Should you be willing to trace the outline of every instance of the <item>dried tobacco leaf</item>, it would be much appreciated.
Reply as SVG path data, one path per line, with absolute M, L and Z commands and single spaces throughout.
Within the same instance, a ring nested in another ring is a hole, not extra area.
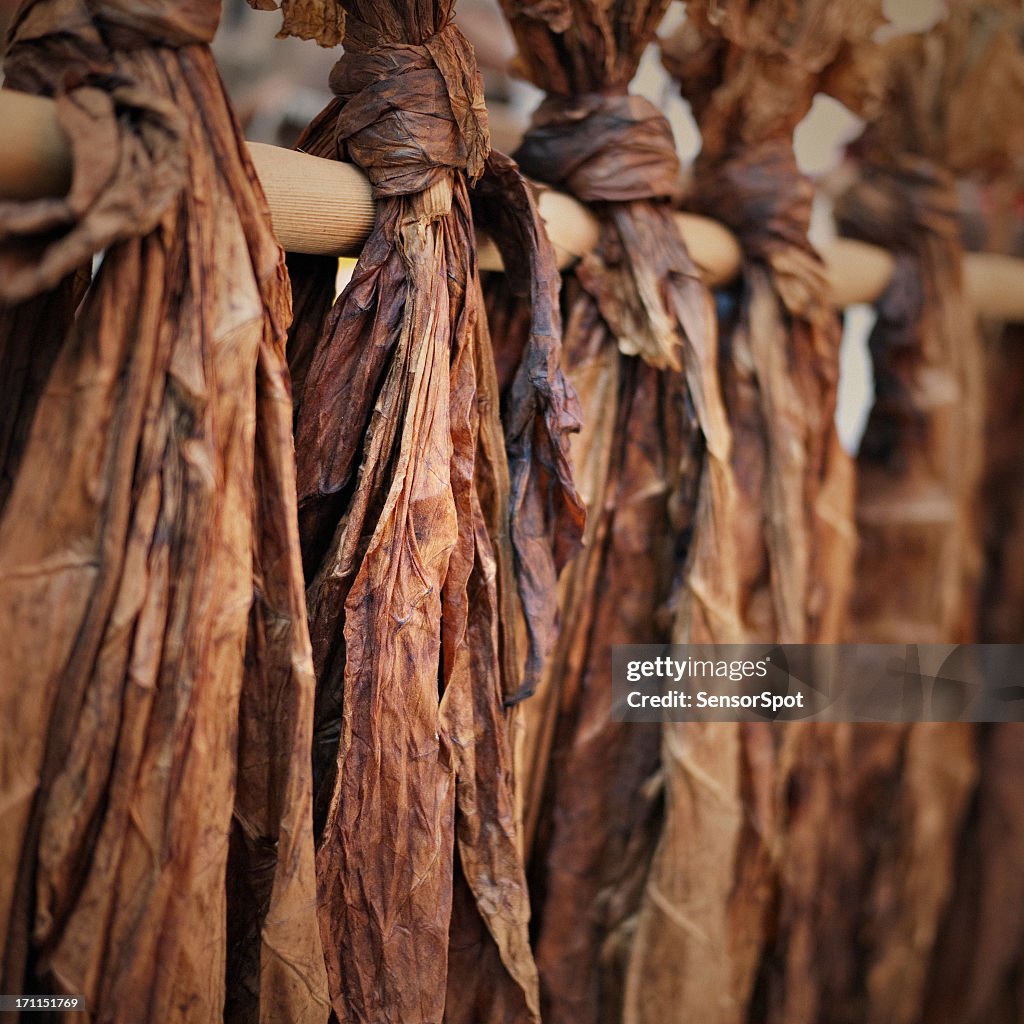
M 848 490 L 849 468 L 833 429 L 839 325 L 829 299 L 821 261 L 807 240 L 813 185 L 797 170 L 791 136 L 817 91 L 838 86 L 851 106 L 850 82 L 862 80 L 856 69 L 865 62 L 874 67 L 869 39 L 881 16 L 875 0 L 861 0 L 841 5 L 772 3 L 748 12 L 743 4 L 688 3 L 689 21 L 665 47 L 665 62 L 693 107 L 704 141 L 695 168 L 695 205 L 725 222 L 739 236 L 744 256 L 742 283 L 734 312 L 722 329 L 723 375 L 727 408 L 734 433 L 734 463 L 740 490 L 739 558 L 743 576 L 741 598 L 745 639 L 796 642 L 838 640 L 846 599 L 850 537 Z
M 559 572 L 579 551 L 586 513 L 575 483 L 569 458 L 570 439 L 580 428 L 578 397 L 561 370 L 562 326 L 559 304 L 560 274 L 530 187 L 514 161 L 492 150 L 471 198 L 476 223 L 494 239 L 503 258 L 505 286 L 524 301 L 517 304 L 520 322 L 515 353 L 495 353 L 494 359 L 504 356 L 501 406 L 510 479 L 509 517 L 518 591 L 528 643 L 520 688 L 506 695 L 506 703 L 513 704 L 534 692 L 557 636 L 558 612 L 556 591 Z
M 993 89 L 1005 81 L 1006 59 L 1021 61 L 1004 43 L 1009 26 L 987 14 L 957 10 L 928 35 L 895 40 L 887 50 L 888 105 L 858 147 L 861 178 L 837 206 L 840 224 L 849 233 L 884 245 L 900 254 L 892 283 L 878 305 L 878 320 L 870 341 L 875 363 L 876 399 L 858 458 L 858 523 L 862 539 L 850 635 L 867 640 L 965 641 L 973 638 L 980 554 L 977 512 L 982 462 L 981 340 L 963 289 L 957 194 L 952 171 L 990 169 L 999 156 L 993 139 L 977 145 L 971 132 L 963 132 L 965 103 L 987 124 L 987 109 L 1004 101 Z M 871 897 L 852 926 L 869 937 L 861 968 L 867 979 L 864 1011 L 870 1019 L 917 1020 L 940 921 L 954 883 L 954 861 L 975 770 L 974 738 L 968 726 L 913 726 L 907 729 L 877 729 L 876 745 L 889 745 L 888 779 L 875 780 L 858 802 L 883 785 L 899 799 L 902 811 L 883 848 L 860 866 L 862 884 Z M 944 783 L 955 770 L 959 785 Z M 942 763 L 944 774 L 926 770 Z
M 299 146 L 317 155 L 352 160 L 367 172 L 379 201 L 377 221 L 347 288 L 328 312 L 331 278 L 313 260 L 294 261 L 297 319 L 293 340 L 300 518 L 318 688 L 314 758 L 320 914 L 335 1013 L 345 1021 L 537 1021 L 537 977 L 527 935 L 529 908 L 519 845 L 506 701 L 529 689 L 555 632 L 548 599 L 558 567 L 577 545 L 581 512 L 569 472 L 566 434 L 575 426 L 573 397 L 557 369 L 559 331 L 552 255 L 526 187 L 511 163 L 489 152 L 482 86 L 470 46 L 452 23 L 452 0 L 406 3 L 346 2 L 346 51 L 330 76 L 335 99 L 305 132 Z M 500 227 L 506 253 L 533 302 L 533 318 L 507 402 L 503 437 L 496 375 L 478 277 L 468 183 L 479 178 L 483 218 Z M 524 675 L 516 649 L 521 609 L 529 642 Z
M 623 954 L 650 846 L 658 790 L 646 784 L 658 767 L 657 730 L 611 723 L 609 644 L 668 639 L 667 603 L 688 558 L 688 578 L 716 624 L 736 618 L 728 568 L 711 575 L 717 523 L 730 516 L 729 435 L 718 389 L 711 301 L 676 231 L 667 202 L 678 188 L 679 168 L 669 125 L 650 103 L 625 91 L 667 5 L 661 2 L 523 4 L 511 0 L 503 4 L 519 43 L 518 69 L 547 93 L 516 156 L 525 172 L 592 205 L 602 224 L 598 248 L 565 276 L 564 301 L 566 370 L 582 398 L 585 425 L 573 452 L 589 514 L 584 553 L 569 566 L 558 588 L 562 633 L 537 696 L 526 705 L 519 760 L 537 916 L 537 948 L 546 1020 L 595 1021 L 617 1012 Z M 500 362 L 519 348 L 522 320 L 507 282 L 493 282 L 489 301 Z
M 858 459 L 858 519 L 862 540 L 850 630 L 855 639 L 961 641 L 975 638 L 980 537 L 978 514 L 982 466 L 982 348 L 977 324 L 964 292 L 956 174 L 1007 173 L 1021 138 L 998 124 L 1005 105 L 1024 102 L 1024 67 L 1018 43 L 1020 13 L 1003 3 L 957 7 L 929 33 L 893 41 L 886 50 L 888 105 L 858 147 L 860 179 L 837 206 L 841 228 L 899 253 L 893 281 L 878 304 L 878 320 L 870 342 L 875 362 L 876 398 Z M 1005 965 L 1021 955 L 1015 913 L 1005 914 L 981 894 L 989 863 L 997 874 L 1020 853 L 1020 842 L 1012 826 L 995 838 L 988 816 L 1005 801 L 1001 783 L 986 770 L 984 757 L 1013 760 L 1017 731 L 1000 726 L 980 738 L 970 726 L 919 726 L 872 730 L 867 734 L 889 757 L 875 759 L 874 777 L 853 795 L 853 806 L 877 820 L 893 805 L 900 811 L 876 849 L 847 857 L 847 872 L 868 896 L 849 927 L 865 938 L 857 973 L 865 978 L 858 1020 L 914 1021 L 937 1016 L 936 993 L 945 993 L 961 1019 L 1016 1019 L 1001 1007 L 999 970 L 979 969 L 959 937 L 949 931 L 971 906 L 984 933 L 990 963 Z M 953 996 L 941 974 L 954 950 L 969 966 Z M 973 820 L 967 814 L 979 758 L 982 769 Z
M 851 628 L 856 639 L 878 641 L 964 642 L 973 639 L 977 584 L 980 568 L 978 510 L 983 438 L 983 360 L 978 326 L 964 294 L 955 175 L 1005 173 L 1024 146 L 1008 129 L 998 130 L 999 115 L 1024 101 L 1024 63 L 1015 34 L 1021 16 L 995 4 L 956 9 L 929 34 L 892 40 L 887 49 L 887 102 L 884 115 L 872 124 L 858 148 L 859 180 L 839 202 L 836 213 L 843 233 L 892 249 L 902 256 L 891 286 L 878 304 L 879 320 L 871 339 L 877 394 L 858 457 L 858 527 L 862 538 Z
M 313 677 L 302 599 L 284 339 L 289 287 L 265 206 L 207 47 L 221 12 L 215 3 L 40 2 L 24 4 L 15 20 L 5 70 L 9 86 L 54 96 L 75 157 L 74 183 L 67 198 L 0 205 L 1 350 L 6 361 L 37 337 L 53 367 L 30 365 L 17 418 L 5 416 L 5 469 L 12 480 L 0 524 L 0 696 L 6 725 L 0 751 L 0 919 L 4 991 L 82 994 L 94 1019 L 132 1021 L 327 1020 L 326 980 L 315 915 L 309 765 Z M 102 265 L 88 283 L 89 260 L 103 249 Z
M 812 187 L 796 168 L 791 135 L 819 89 L 830 89 L 854 99 L 871 33 L 878 20 L 878 3 L 709 3 L 693 0 L 683 29 L 665 45 L 665 60 L 694 109 L 704 142 L 695 169 L 695 203 L 736 231 L 744 251 L 741 283 L 725 300 L 733 308 L 721 320 L 720 355 L 725 405 L 733 435 L 732 468 L 738 487 L 735 517 L 721 528 L 732 532 L 741 613 L 732 633 L 708 628 L 698 607 L 685 591 L 678 607 L 675 639 L 807 642 L 839 639 L 851 560 L 850 468 L 839 446 L 832 423 L 838 367 L 839 324 L 830 306 L 821 262 L 807 240 Z M 832 806 L 836 734 L 827 728 L 679 724 L 664 729 L 665 823 L 645 889 L 626 981 L 626 1021 L 815 1021 L 823 1011 L 820 980 L 814 970 L 816 894 L 826 876 L 825 829 Z
M 980 728 L 976 751 L 981 775 L 959 847 L 950 901 L 939 931 L 924 1003 L 926 1018 L 939 1024 L 1008 1024 L 1024 1016 L 1024 901 L 1018 891 L 1024 863 L 1024 832 L 1019 787 L 1024 750 L 1024 727 L 1013 723 Z M 985 556 L 983 582 L 976 620 L 980 643 L 1024 643 L 1024 575 L 1019 555 L 1024 524 L 1024 485 L 1020 455 L 1024 431 L 1024 327 L 1020 324 L 985 324 L 985 467 L 981 506 Z M 989 62 L 974 61 L 973 71 L 989 83 L 985 91 L 955 94 L 951 99 L 959 111 L 957 133 L 968 132 L 974 152 L 991 145 L 998 157 L 976 165 L 997 179 L 992 193 L 1003 198 L 985 213 L 990 236 L 1014 231 L 1013 204 L 1020 191 L 1019 155 L 1014 168 L 1006 166 L 1006 154 L 1019 154 L 1023 145 L 1019 120 L 1013 116 L 1024 80 L 1024 50 L 1020 43 L 1021 5 L 1011 0 L 973 12 L 978 23 L 997 27 L 984 33 Z
M 249 5 L 255 9 L 265 11 L 282 10 L 282 26 L 278 34 L 279 39 L 294 36 L 301 39 L 314 40 L 321 46 L 332 47 L 339 45 L 345 37 L 345 13 L 339 3 L 326 3 L 322 0 L 258 0 L 248 0 Z

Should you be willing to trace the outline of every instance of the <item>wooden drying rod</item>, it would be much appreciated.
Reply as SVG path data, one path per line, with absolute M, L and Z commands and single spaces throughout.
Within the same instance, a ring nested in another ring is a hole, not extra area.
M 374 224 L 374 204 L 368 180 L 356 167 L 273 146 L 249 143 L 249 149 L 268 200 L 274 229 L 286 251 L 337 256 L 355 256 Z M 71 154 L 51 100 L 0 89 L 0 199 L 22 200 L 64 195 L 71 185 Z M 876 301 L 890 281 L 894 260 L 885 250 L 848 239 L 835 239 L 823 254 L 834 300 L 838 307 Z M 984 253 L 970 253 L 965 260 L 966 289 L 979 315 L 996 320 L 1024 321 L 1024 260 Z M 722 225 L 708 218 L 677 212 L 678 228 L 694 259 L 712 286 L 729 282 L 739 271 L 741 251 L 736 238 Z M 599 226 L 587 209 L 569 196 L 544 189 L 538 201 L 561 266 L 567 266 L 596 245 Z M 501 270 L 500 256 L 492 241 L 480 238 L 479 261 L 483 269 Z

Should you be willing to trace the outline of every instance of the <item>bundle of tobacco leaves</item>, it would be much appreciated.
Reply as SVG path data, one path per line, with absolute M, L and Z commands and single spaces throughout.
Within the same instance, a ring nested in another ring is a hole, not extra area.
M 325 1021 L 329 1012 L 323 956 L 316 923 L 309 756 L 314 692 L 296 521 L 290 397 L 284 356 L 289 294 L 283 258 L 208 48 L 221 11 L 216 2 L 41 0 L 23 4 L 13 22 L 4 69 L 8 86 L 53 97 L 74 157 L 74 179 L 66 198 L 0 205 L 0 353 L 19 370 L 2 414 L 4 512 L 0 521 L 0 698 L 5 726 L 0 748 L 0 923 L 3 991 L 83 995 L 92 1019 L 117 1021 Z
M 537 1021 L 537 977 L 527 933 L 528 900 L 519 845 L 507 703 L 530 691 L 554 635 L 553 595 L 557 569 L 577 545 L 583 514 L 567 468 L 567 434 L 575 428 L 574 399 L 558 369 L 557 273 L 527 188 L 511 161 L 490 152 L 482 85 L 471 48 L 452 22 L 453 0 L 345 0 L 344 55 L 330 76 L 334 99 L 299 141 L 311 154 L 353 161 L 368 174 L 379 202 L 377 219 L 348 286 L 332 307 L 333 272 L 315 260 L 294 261 L 297 319 L 289 354 L 295 377 L 300 520 L 317 685 L 314 760 L 320 922 L 335 1013 L 344 1021 Z M 527 337 L 500 397 L 477 271 L 470 186 L 476 182 L 478 216 L 498 240 L 515 287 L 533 303 Z M 322 24 L 342 21 L 337 4 L 306 4 L 298 33 L 318 35 Z M 528 650 L 516 653 L 520 629 Z
M 1018 785 L 1024 763 L 1024 725 L 1001 724 L 977 730 L 978 785 L 958 850 L 952 891 L 930 968 L 925 1015 L 938 1024 L 1008 1024 L 1024 1016 L 1024 897 L 1019 890 L 1024 860 L 1024 814 Z M 981 506 L 985 560 L 983 581 L 976 617 L 978 641 L 989 643 L 1024 642 L 1024 582 L 1019 555 L 1024 514 L 1024 486 L 1020 454 L 1024 430 L 1024 328 L 1019 324 L 990 324 L 986 326 L 984 472 Z M 997 200 L 985 214 L 990 226 L 987 247 L 1021 255 L 1019 247 L 1013 252 L 1014 200 L 1020 191 L 1020 152 L 1024 137 L 1016 112 L 1024 99 L 1024 34 L 1021 30 L 1022 8 L 1017 0 L 989 4 L 973 13 L 973 29 L 985 56 L 970 63 L 988 85 L 958 102 L 961 112 L 956 131 L 995 151 L 995 161 L 971 161 L 964 170 L 984 170 Z M 1010 236 L 1000 245 L 999 234 Z
M 717 530 L 730 513 L 729 435 L 718 389 L 712 302 L 676 230 L 669 203 L 679 187 L 680 171 L 669 124 L 651 104 L 626 90 L 667 6 L 662 0 L 534 4 L 503 2 L 519 46 L 518 70 L 547 92 L 516 155 L 525 173 L 587 203 L 601 223 L 598 245 L 564 276 L 564 362 L 583 405 L 583 431 L 574 446 L 575 471 L 589 511 L 584 551 L 566 570 L 559 587 L 560 637 L 537 696 L 524 706 L 525 729 L 519 755 L 545 1020 L 581 1022 L 615 1018 L 621 1001 L 621 960 L 653 837 L 650 829 L 658 788 L 648 783 L 658 768 L 658 729 L 611 722 L 611 644 L 667 641 L 669 635 L 668 601 L 688 565 L 688 586 L 714 626 L 727 631 L 736 619 L 727 532 Z M 489 298 L 499 360 L 519 349 L 521 329 L 516 297 L 496 281 Z
M 849 501 L 850 468 L 832 424 L 838 369 L 839 324 L 829 298 L 822 264 L 807 238 L 814 186 L 796 167 L 792 135 L 818 91 L 829 93 L 859 110 L 878 86 L 866 81 L 876 62 L 867 41 L 881 18 L 874 0 L 827 4 L 715 4 L 694 0 L 687 5 L 688 21 L 664 48 L 664 60 L 690 102 L 702 134 L 702 148 L 695 165 L 693 206 L 724 221 L 738 236 L 743 252 L 742 277 L 721 327 L 720 347 L 726 407 L 734 436 L 733 463 L 740 494 L 737 556 L 741 567 L 740 596 L 744 640 L 796 643 L 838 640 L 848 591 L 851 536 Z M 679 628 L 690 631 L 689 609 L 683 608 Z
M 963 642 L 973 639 L 980 561 L 978 512 L 983 436 L 983 358 L 978 326 L 964 292 L 956 176 L 997 172 L 1009 163 L 1011 134 L 1000 121 L 1022 94 L 1018 45 L 1009 19 L 995 6 L 965 5 L 954 10 L 931 33 L 898 38 L 887 45 L 887 99 L 882 116 L 871 124 L 856 149 L 858 180 L 837 204 L 837 219 L 843 233 L 888 248 L 898 255 L 893 281 L 877 304 L 878 321 L 870 339 L 875 375 L 875 401 L 857 457 L 857 517 L 860 540 L 850 633 L 855 640 L 883 642 Z
M 693 203 L 734 230 L 744 251 L 740 283 L 722 298 L 719 347 L 724 400 L 733 437 L 732 464 L 738 491 L 733 525 L 740 615 L 738 635 L 707 634 L 689 600 L 679 602 L 676 639 L 815 642 L 838 640 L 848 588 L 852 546 L 850 467 L 838 444 L 833 423 L 840 328 L 827 292 L 823 266 L 807 239 L 813 188 L 796 167 L 792 133 L 819 90 L 853 103 L 871 96 L 871 35 L 880 18 L 877 2 L 714 3 L 692 0 L 684 26 L 664 47 L 664 58 L 693 108 L 704 141 L 695 167 Z M 839 735 L 826 727 L 690 724 L 665 725 L 662 746 L 666 809 L 659 842 L 645 887 L 626 979 L 624 1019 L 632 1023 L 697 1019 L 709 1022 L 820 1020 L 826 1009 L 815 954 L 827 910 L 817 896 L 828 871 L 828 825 L 834 794 Z
M 898 255 L 893 280 L 877 305 L 878 319 L 869 342 L 874 360 L 876 398 L 857 460 L 857 514 L 860 542 L 849 635 L 856 640 L 947 642 L 973 639 L 979 564 L 978 506 L 982 465 L 982 349 L 975 319 L 964 292 L 956 174 L 1006 171 L 1010 133 L 999 129 L 1000 111 L 1024 86 L 1015 26 L 992 6 L 957 7 L 928 34 L 895 39 L 884 50 L 886 103 L 856 148 L 858 180 L 836 207 L 841 228 L 851 235 L 886 247 Z M 869 844 L 850 845 L 835 875 L 841 888 L 861 893 L 859 905 L 845 900 L 831 922 L 836 931 L 835 961 L 843 965 L 832 980 L 831 998 L 847 1008 L 843 1020 L 917 1021 L 926 1010 L 936 981 L 937 943 L 964 949 L 942 923 L 958 883 L 974 896 L 988 856 L 997 867 L 1020 850 L 1011 830 L 1004 844 L 992 844 L 991 826 L 981 823 L 1002 798 L 984 764 L 986 746 L 997 760 L 1014 757 L 1012 747 L 981 737 L 968 725 L 917 725 L 906 727 L 866 727 L 850 732 L 843 777 L 848 781 L 838 826 L 873 838 Z M 986 798 L 976 827 L 967 815 L 980 757 Z M 972 990 L 973 981 L 959 986 L 961 1007 L 980 997 L 988 1008 L 990 994 Z M 980 913 L 982 920 L 1015 924 L 1018 914 Z M 966 844 L 980 863 L 956 870 Z M 992 953 L 1019 955 L 1019 941 L 1007 934 L 1005 947 Z M 984 829 L 987 849 L 976 847 L 975 827 Z

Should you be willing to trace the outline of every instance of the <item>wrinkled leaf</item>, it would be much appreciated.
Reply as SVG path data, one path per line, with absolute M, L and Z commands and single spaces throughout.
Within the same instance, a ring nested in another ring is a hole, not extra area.
M 4 483 L 9 488 L 0 525 L 0 698 L 7 726 L 0 751 L 3 989 L 82 995 L 95 1019 L 165 1022 L 204 1019 L 326 1021 L 326 980 L 315 915 L 309 762 L 313 680 L 302 598 L 284 338 L 289 312 L 283 260 L 208 48 L 220 5 L 147 4 L 144 11 L 114 3 L 25 4 L 5 64 L 9 85 L 53 94 L 76 161 L 69 197 L 0 207 L 3 259 L 0 349 L 6 359 L 38 338 L 40 346 L 18 387 L 22 399 L 5 413 Z M 90 282 L 89 261 L 103 248 L 103 264 Z
M 470 47 L 451 22 L 451 2 L 411 5 L 353 0 L 348 9 L 346 52 L 330 76 L 337 98 L 310 126 L 300 143 L 309 153 L 353 160 L 368 174 L 379 201 L 377 220 L 346 290 L 328 312 L 330 278 L 309 261 L 293 260 L 299 314 L 291 352 L 298 385 L 296 427 L 301 525 L 318 687 L 314 757 L 320 917 L 335 1011 L 340 1019 L 366 1021 L 537 1021 L 537 979 L 527 933 L 529 909 L 518 835 L 507 700 L 529 688 L 557 625 L 544 615 L 556 568 L 576 546 L 580 514 L 565 452 L 575 401 L 557 366 L 559 333 L 550 247 L 539 234 L 537 213 L 513 164 L 489 154 L 482 88 Z M 533 305 L 533 323 L 503 432 L 496 375 L 478 277 L 468 182 L 479 177 L 482 215 L 501 225 Z M 524 677 L 517 636 L 524 626 L 529 644 Z

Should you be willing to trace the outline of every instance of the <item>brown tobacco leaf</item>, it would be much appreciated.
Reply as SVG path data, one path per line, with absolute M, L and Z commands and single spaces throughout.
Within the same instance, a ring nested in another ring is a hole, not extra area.
M 695 2 L 688 4 L 689 20 L 665 48 L 665 61 L 692 105 L 704 139 L 695 170 L 695 204 L 722 220 L 737 233 L 744 251 L 744 286 L 723 342 L 723 372 L 727 409 L 735 433 L 734 464 L 740 489 L 739 558 L 742 573 L 743 639 L 801 642 L 837 639 L 846 598 L 850 541 L 848 467 L 832 428 L 837 372 L 838 322 L 830 305 L 821 262 L 806 239 L 813 188 L 798 172 L 792 150 L 792 133 L 819 89 L 858 78 L 848 66 L 865 59 L 866 45 L 880 18 L 878 2 L 867 0 L 842 5 L 769 3 L 749 12 L 743 4 Z M 875 83 L 858 106 L 869 106 Z
M 738 489 L 734 517 L 718 527 L 734 546 L 729 556 L 737 575 L 738 619 L 712 623 L 687 590 L 678 605 L 675 640 L 812 642 L 838 639 L 847 595 L 852 549 L 850 470 L 833 428 L 839 333 L 820 261 L 807 240 L 812 186 L 797 172 L 791 134 L 818 91 L 840 81 L 847 91 L 860 77 L 844 70 L 849 61 L 862 59 L 863 46 L 878 20 L 877 3 L 690 3 L 683 30 L 666 45 L 665 60 L 694 109 L 704 140 L 695 175 L 696 204 L 738 234 L 744 256 L 741 285 L 722 299 L 732 306 L 721 322 L 720 363 L 726 409 L 733 436 L 731 468 Z M 754 1021 L 816 1022 L 826 1012 L 814 963 L 816 891 L 829 875 L 824 833 L 835 795 L 829 766 L 836 763 L 835 733 L 827 727 L 801 727 L 668 724 L 661 739 L 666 801 L 664 827 L 646 885 L 626 981 L 624 1019 L 632 1023 L 698 1019 L 714 1024 Z
M 928 34 L 895 40 L 886 51 L 888 104 L 859 145 L 860 179 L 836 207 L 844 231 L 899 252 L 892 283 L 878 304 L 878 318 L 870 343 L 875 363 L 876 399 L 858 457 L 858 523 L 862 539 L 850 630 L 855 639 L 887 641 L 909 638 L 943 642 L 974 640 L 980 555 L 978 512 L 982 467 L 982 350 L 978 327 L 963 288 L 958 196 L 952 171 L 990 174 L 1011 167 L 1021 142 L 1008 130 L 982 139 L 974 125 L 990 128 L 1007 102 L 1024 102 L 1024 65 L 1017 41 L 1021 15 L 998 5 L 979 5 L 970 11 L 960 7 Z M 878 731 L 878 740 L 902 751 L 856 798 L 861 807 L 883 786 L 901 802 L 903 829 L 893 827 L 884 847 L 870 857 L 869 902 L 852 926 L 867 937 L 861 968 L 867 979 L 862 1018 L 915 1022 L 946 984 L 934 972 L 960 940 L 942 935 L 942 920 L 951 901 L 953 921 L 975 898 L 989 859 L 997 869 L 1020 845 L 1012 832 L 996 843 L 985 819 L 1002 798 L 983 764 L 978 806 L 987 847 L 976 847 L 977 865 L 964 866 L 965 879 L 953 870 L 956 856 L 977 842 L 973 828 L 961 836 L 977 762 L 974 730 L 967 726 L 916 726 Z M 977 1019 L 983 1005 L 1000 1015 L 992 1001 L 997 982 L 972 968 L 955 1003 L 968 1019 Z M 986 907 L 988 953 L 1002 964 L 1019 955 L 1019 941 L 1009 926 L 1003 946 L 995 938 L 1003 915 Z M 980 753 L 1013 757 L 1013 736 L 999 727 Z
M 503 4 L 519 43 L 518 67 L 547 93 L 516 156 L 526 173 L 592 204 L 602 224 L 599 246 L 566 276 L 564 300 L 566 369 L 582 400 L 585 422 L 573 456 L 589 514 L 584 551 L 564 573 L 557 594 L 563 629 L 537 696 L 523 707 L 524 728 L 518 753 L 535 904 L 538 962 L 546 1020 L 583 1022 L 614 1017 L 621 1002 L 621 974 L 639 886 L 650 852 L 658 786 L 648 784 L 658 765 L 657 731 L 611 723 L 609 644 L 668 640 L 667 604 L 688 557 L 705 587 L 706 606 L 715 621 L 735 619 L 728 571 L 705 576 L 713 561 L 714 523 L 730 517 L 729 435 L 719 394 L 711 301 L 678 235 L 668 205 L 681 177 L 668 123 L 648 102 L 625 91 L 667 5 L 660 2 Z M 515 295 L 504 280 L 491 285 L 490 305 L 500 363 L 520 349 L 523 326 Z
M 531 645 L 526 669 L 535 674 L 554 633 L 545 591 L 576 544 L 580 514 L 568 467 L 565 435 L 574 425 L 572 396 L 557 368 L 559 334 L 552 254 L 524 184 L 509 162 L 488 153 L 481 84 L 469 45 L 451 22 L 452 2 L 409 4 L 350 2 L 345 52 L 330 78 L 338 98 L 312 123 L 299 145 L 320 156 L 351 159 L 367 171 L 379 201 L 376 224 L 344 293 L 326 313 L 327 275 L 310 284 L 295 261 L 297 303 L 315 323 L 297 322 L 292 352 L 298 379 L 296 427 L 301 521 L 318 689 L 314 759 L 320 913 L 335 1012 L 342 1021 L 537 1021 L 537 973 L 527 941 L 528 902 L 518 836 L 506 699 L 521 691 L 516 586 Z M 499 415 L 499 396 L 476 264 L 468 179 L 481 174 L 481 209 L 507 236 L 502 242 L 535 306 L 507 412 L 508 463 Z
M 486 172 L 471 195 L 476 223 L 495 240 L 505 264 L 504 281 L 511 292 L 526 301 L 517 307 L 525 318 L 518 333 L 520 342 L 514 355 L 506 352 L 506 386 L 501 403 L 510 479 L 510 521 L 518 589 L 528 641 L 522 684 L 517 692 L 505 694 L 510 704 L 534 692 L 555 639 L 558 616 L 556 593 L 558 573 L 579 549 L 585 516 L 582 500 L 577 492 L 569 460 L 570 435 L 580 430 L 578 397 L 560 369 L 562 330 L 559 307 L 560 277 L 549 242 L 531 192 L 514 161 L 495 151 L 487 159 Z
M 279 0 L 248 0 L 249 5 L 257 10 L 267 11 L 282 10 L 282 26 L 278 34 L 279 38 L 294 36 L 302 39 L 315 40 L 320 46 L 331 47 L 339 45 L 345 37 L 345 11 L 337 0 Z
M 140 1022 L 327 1020 L 326 980 L 315 915 L 308 755 L 314 682 L 302 602 L 284 339 L 288 315 L 288 284 L 265 206 L 208 50 L 219 4 L 36 3 L 22 5 L 5 66 L 9 85 L 53 95 L 75 157 L 74 183 L 68 198 L 0 206 L 4 269 L 0 291 L 7 306 L 0 321 L 3 359 L 37 337 L 53 368 L 29 367 L 3 459 L 13 478 L 0 525 L 0 700 L 6 725 L 0 755 L 0 933 L 4 934 L 3 990 L 80 994 L 94 1019 Z M 88 284 L 89 259 L 104 247 L 102 266 Z
M 1021 15 L 982 5 L 976 10 L 959 9 L 927 35 L 897 38 L 887 47 L 889 104 L 859 145 L 860 180 L 840 202 L 837 211 L 843 232 L 902 253 L 892 285 L 879 304 L 879 319 L 870 342 L 875 363 L 877 397 L 858 458 L 858 524 L 862 538 L 853 608 L 855 638 L 883 642 L 907 638 L 941 643 L 972 640 L 980 563 L 978 505 L 982 469 L 983 365 L 979 329 L 964 293 L 956 185 L 952 172 L 986 174 L 1008 169 L 1024 149 L 1024 140 L 1004 130 L 982 139 L 966 122 L 989 126 L 1007 107 L 1024 103 L 1024 60 L 1016 41 Z
M 1024 725 L 1001 724 L 978 730 L 979 783 L 959 847 L 952 892 L 931 965 L 925 1007 L 928 1020 L 941 1024 L 1017 1021 L 1024 1016 L 1024 993 L 1020 968 L 1024 947 L 1024 899 L 1018 891 L 1024 863 L 1024 827 L 1018 782 L 1024 757 Z M 985 561 L 983 582 L 976 620 L 979 642 L 1008 644 L 1024 642 L 1024 566 L 1018 554 L 1024 541 L 1024 468 L 1020 456 L 1024 435 L 1024 324 L 984 324 L 986 425 L 984 437 L 985 467 L 981 506 Z M 993 64 L 989 88 L 997 90 L 951 100 L 965 114 L 954 139 L 960 149 L 959 134 L 968 129 L 975 144 L 998 145 L 1003 155 L 993 168 L 1001 179 L 989 194 L 998 200 L 987 212 L 989 248 L 1005 252 L 1015 227 L 1012 211 L 1019 191 L 1019 171 L 1003 167 L 1007 154 L 1019 153 L 1018 119 L 1005 117 L 1019 91 L 1023 62 L 1012 28 L 1020 6 L 1010 1 L 997 6 L 1011 14 L 988 39 L 989 63 Z M 989 124 L 984 131 L 968 116 L 971 104 L 999 96 L 1001 103 L 987 102 L 977 116 L 981 125 L 1002 115 L 998 129 Z M 990 22 L 998 16 L 994 4 L 975 15 Z M 988 79 L 990 72 L 983 61 L 972 66 L 973 74 Z
M 771 846 L 777 824 L 764 814 L 763 801 L 752 800 L 752 783 L 760 779 L 770 783 L 772 764 L 766 760 L 764 747 L 771 739 L 762 731 L 746 735 L 743 726 L 695 724 L 684 729 L 665 727 L 662 739 L 666 813 L 646 884 L 626 979 L 623 1021 L 746 1020 L 743 996 L 750 989 L 757 951 L 762 941 L 760 915 L 752 912 L 767 900 Z

